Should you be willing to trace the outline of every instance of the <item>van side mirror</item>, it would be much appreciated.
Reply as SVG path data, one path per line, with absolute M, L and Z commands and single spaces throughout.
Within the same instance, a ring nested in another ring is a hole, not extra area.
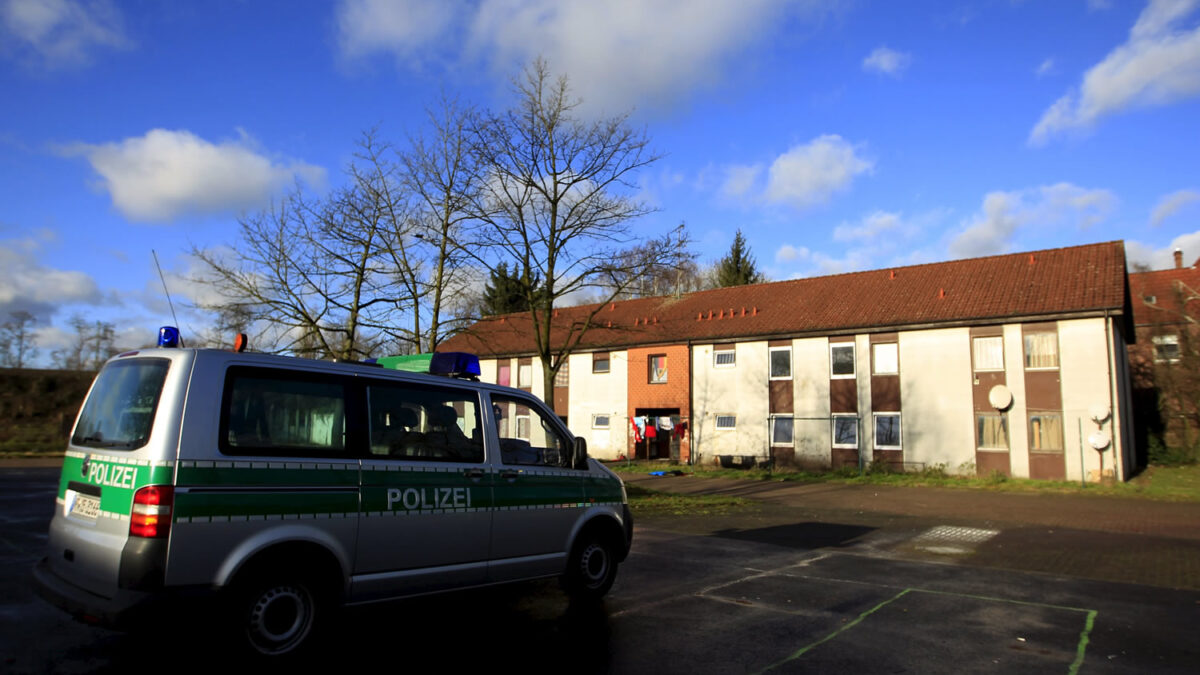
M 586 439 L 579 437 L 574 438 L 572 457 L 572 467 L 575 469 L 586 470 L 588 466 L 587 447 Z

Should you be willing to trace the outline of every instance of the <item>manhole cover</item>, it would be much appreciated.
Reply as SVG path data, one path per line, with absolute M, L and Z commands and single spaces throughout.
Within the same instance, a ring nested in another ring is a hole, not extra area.
M 953 555 L 970 553 L 980 544 L 998 535 L 1000 531 L 977 528 L 953 526 L 937 526 L 932 528 L 911 540 L 910 544 L 918 549 L 934 553 Z

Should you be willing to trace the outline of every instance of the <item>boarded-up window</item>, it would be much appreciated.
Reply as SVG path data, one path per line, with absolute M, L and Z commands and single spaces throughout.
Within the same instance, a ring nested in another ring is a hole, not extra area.
M 898 374 L 899 365 L 898 362 L 898 347 L 897 343 L 878 343 L 872 345 L 873 353 L 874 374 L 879 375 L 894 375 Z

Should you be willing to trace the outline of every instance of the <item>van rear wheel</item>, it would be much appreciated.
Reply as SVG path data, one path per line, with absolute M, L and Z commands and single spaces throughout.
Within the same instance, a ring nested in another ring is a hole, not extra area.
M 266 657 L 284 657 L 295 653 L 311 642 L 314 634 L 324 616 L 327 606 L 311 581 L 302 577 L 282 576 L 252 576 L 235 591 L 233 623 L 231 627 L 238 632 L 241 643 L 251 654 Z
M 597 531 L 593 531 L 584 534 L 573 547 L 563 579 L 564 587 L 573 598 L 584 600 L 597 600 L 606 594 L 614 582 L 617 570 L 618 562 L 615 549 L 607 538 Z

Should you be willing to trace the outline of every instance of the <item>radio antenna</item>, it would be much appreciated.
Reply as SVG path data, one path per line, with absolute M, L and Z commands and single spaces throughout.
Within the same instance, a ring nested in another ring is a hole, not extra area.
M 164 293 L 168 302 L 172 314 L 174 325 L 178 327 L 179 323 L 175 312 L 169 291 L 165 282 L 165 277 L 161 269 L 157 255 L 154 249 L 152 249 L 152 253 L 159 276 L 164 289 Z M 180 346 L 183 346 L 183 339 L 180 335 Z

